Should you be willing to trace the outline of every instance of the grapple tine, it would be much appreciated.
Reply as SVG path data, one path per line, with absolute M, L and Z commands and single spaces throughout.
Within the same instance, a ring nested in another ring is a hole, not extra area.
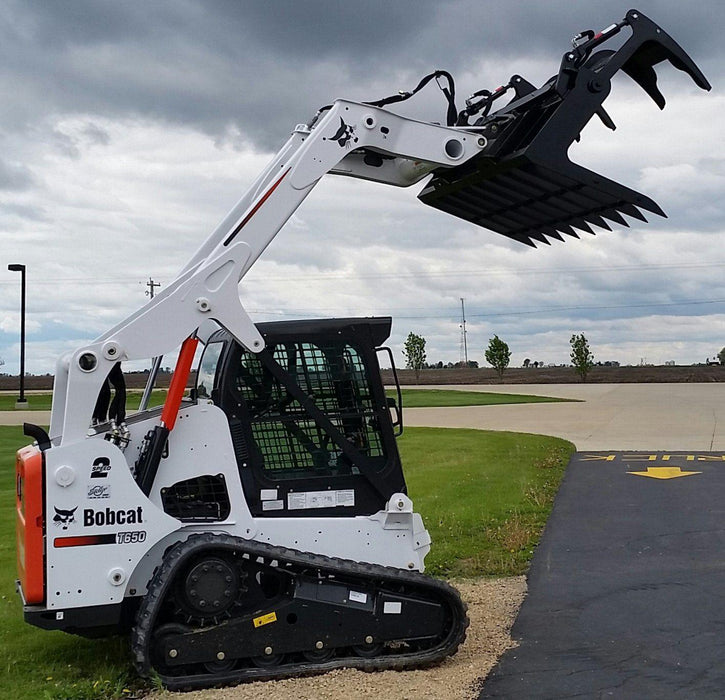
M 575 237 L 579 237 L 575 230 L 569 225 L 565 223 L 560 223 L 562 224 L 557 225 L 557 229 L 562 232 L 570 236 Z
M 511 237 L 519 242 L 523 243 L 533 248 L 537 247 L 535 243 L 531 239 L 528 235 L 524 234 L 517 234 Z
M 629 223 L 624 218 L 618 211 L 612 208 L 601 212 L 601 216 L 623 226 L 629 227 Z
M 546 229 L 542 232 L 547 236 L 563 242 L 565 239 L 557 230 L 553 229 Z M 568 235 L 574 235 L 572 236 L 577 237 L 575 232 Z
M 636 206 L 628 203 L 622 203 L 619 207 L 622 212 L 627 215 L 634 218 L 646 223 L 648 221 L 643 214 L 638 210 Z M 666 217 L 666 214 L 661 214 Z
M 576 218 L 568 221 L 569 225 L 573 226 L 586 232 L 594 235 L 594 232 L 587 222 L 584 219 Z
M 530 238 L 543 243 L 550 246 L 551 244 L 547 237 L 541 233 L 533 233 L 533 232 L 529 234 Z
M 665 218 L 667 218 L 666 213 L 660 208 L 658 204 L 649 198 L 644 196 L 645 195 L 641 195 L 634 203 L 638 207 Z
M 595 214 L 587 215 L 587 220 L 596 225 L 606 230 L 611 231 L 611 228 L 604 218 Z

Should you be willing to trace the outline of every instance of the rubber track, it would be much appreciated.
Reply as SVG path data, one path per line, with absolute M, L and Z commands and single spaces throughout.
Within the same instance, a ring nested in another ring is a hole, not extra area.
M 448 603 L 453 619 L 452 627 L 447 637 L 436 646 L 422 651 L 368 658 L 353 656 L 333 659 L 319 663 L 306 661 L 269 668 L 245 668 L 214 674 L 206 672 L 197 675 L 171 676 L 160 675 L 161 682 L 171 691 L 222 685 L 232 685 L 248 680 L 268 680 L 314 674 L 344 667 L 366 670 L 401 670 L 432 665 L 455 653 L 465 638 L 469 621 L 458 591 L 447 583 L 416 572 L 312 554 L 222 534 L 205 533 L 193 536 L 171 547 L 149 583 L 148 591 L 141 604 L 131 636 L 131 647 L 134 664 L 140 675 L 147 677 L 156 673 L 151 664 L 150 649 L 156 618 L 177 570 L 193 554 L 207 549 L 243 551 L 253 557 L 261 557 L 304 567 L 316 567 L 328 573 L 353 575 L 367 579 L 381 579 L 393 583 L 410 584 L 436 593 L 440 599 Z

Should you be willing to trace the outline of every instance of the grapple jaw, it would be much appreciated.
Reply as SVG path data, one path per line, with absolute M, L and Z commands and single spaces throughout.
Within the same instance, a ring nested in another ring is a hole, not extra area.
M 564 54 L 559 73 L 537 89 L 518 76 L 513 76 L 509 84 L 490 94 L 463 113 L 467 118 L 479 110 L 485 114 L 473 124 L 459 121 L 459 125 L 485 136 L 488 143 L 476 158 L 454 168 L 439 169 L 419 197 L 426 204 L 532 246 L 538 241 L 549 244 L 549 238 L 563 239 L 562 234 L 578 237 L 577 230 L 593 233 L 591 225 L 610 229 L 608 222 L 628 226 L 623 214 L 646 222 L 642 209 L 665 217 L 661 208 L 648 197 L 570 161 L 566 152 L 595 113 L 611 129 L 616 128 L 602 106 L 611 89 L 611 78 L 621 69 L 643 88 L 662 109 L 665 101 L 657 86 L 656 65 L 666 60 L 676 68 L 687 73 L 700 88 L 710 90 L 710 84 L 689 56 L 670 36 L 637 10 L 630 10 L 623 21 L 597 33 L 587 31 L 575 37 L 573 49 Z M 631 35 L 619 49 L 595 49 L 625 28 L 630 27 Z M 492 102 L 511 88 L 516 96 L 505 107 L 489 113 Z

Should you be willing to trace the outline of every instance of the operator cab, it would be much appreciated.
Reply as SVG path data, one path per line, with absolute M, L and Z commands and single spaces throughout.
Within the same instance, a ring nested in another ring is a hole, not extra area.
M 392 353 L 382 346 L 390 334 L 391 318 L 365 318 L 273 322 L 256 324 L 267 345 L 261 353 L 248 352 L 223 329 L 211 335 L 197 369 L 196 400 L 210 399 L 226 413 L 247 503 L 253 516 L 282 517 L 371 515 L 382 509 L 392 494 L 407 492 L 396 443 L 396 428 L 401 428 L 399 406 L 386 397 L 380 373 L 378 351 L 387 351 L 392 365 Z M 396 422 L 392 420 L 390 406 L 395 406 Z

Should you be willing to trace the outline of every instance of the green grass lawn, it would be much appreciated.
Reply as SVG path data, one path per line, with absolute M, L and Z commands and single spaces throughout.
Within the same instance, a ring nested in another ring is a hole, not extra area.
M 566 399 L 529 395 L 451 390 L 418 389 L 402 389 L 402 398 L 403 408 L 472 406 L 508 404 L 554 402 L 569 401 Z M 396 391 L 387 390 L 385 394 L 398 400 Z
M 573 446 L 563 440 L 540 436 L 467 430 L 408 428 L 399 442 L 411 496 L 433 538 L 433 548 L 426 561 L 429 573 L 439 576 L 470 576 L 511 575 L 525 571 L 551 507 L 554 496 Z M 133 673 L 127 638 L 88 640 L 59 632 L 42 631 L 23 623 L 20 600 L 14 590 L 15 568 L 14 452 L 28 442 L 20 427 L 0 427 L 0 698 L 70 700 L 138 697 L 146 687 Z
M 507 576 L 525 572 L 549 514 L 566 465 L 575 447 L 567 441 L 552 437 L 515 433 L 459 429 L 425 428 L 407 428 L 399 442 L 409 492 L 432 537 L 433 545 L 426 562 L 427 573 L 448 577 Z
M 403 407 L 442 407 L 552 402 L 568 401 L 568 399 L 529 395 L 449 390 L 413 389 L 402 389 Z M 49 392 L 40 394 L 26 394 L 30 410 L 50 410 L 52 394 Z M 17 395 L 0 394 L 0 411 L 12 411 L 15 407 Z M 137 410 L 143 392 L 132 390 L 128 392 L 127 409 L 133 411 Z M 166 390 L 153 390 L 149 406 L 163 405 L 166 395 Z M 387 395 L 397 399 L 397 392 L 388 390 Z
M 51 409 L 52 393 L 31 394 L 26 394 L 26 398 L 28 402 L 28 410 L 39 410 L 47 411 Z M 130 390 L 127 394 L 127 411 L 135 411 L 138 409 L 143 391 Z M 17 399 L 17 395 L 0 394 L 0 411 L 14 411 Z M 151 406 L 161 405 L 165 402 L 166 390 L 153 390 L 149 404 Z

